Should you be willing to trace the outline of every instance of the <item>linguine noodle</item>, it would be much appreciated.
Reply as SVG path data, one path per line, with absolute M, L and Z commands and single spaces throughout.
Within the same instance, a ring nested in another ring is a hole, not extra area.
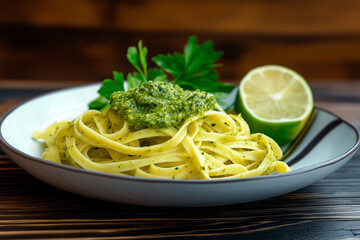
M 275 172 L 280 173 L 290 171 L 286 163 L 280 161 L 282 154 L 281 149 L 275 141 L 261 133 L 251 134 L 247 124 L 240 115 L 227 114 L 222 111 L 208 111 L 202 116 L 189 118 L 178 128 L 156 129 L 150 128 L 139 130 L 135 130 L 128 125 L 126 121 L 120 119 L 113 110 L 109 109 L 104 111 L 90 110 L 86 111 L 71 122 L 66 121 L 53 123 L 46 130 L 34 132 L 34 138 L 39 139 L 44 139 L 46 147 L 42 155 L 43 159 L 95 171 L 141 177 L 176 179 L 223 179 L 249 177 L 269 174 Z

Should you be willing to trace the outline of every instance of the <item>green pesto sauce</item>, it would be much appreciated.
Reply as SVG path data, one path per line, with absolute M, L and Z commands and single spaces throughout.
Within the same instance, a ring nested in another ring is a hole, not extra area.
M 206 111 L 213 109 L 216 102 L 214 95 L 198 90 L 194 91 L 184 90 L 177 85 L 170 83 L 150 81 L 136 88 L 131 89 L 127 91 L 121 91 L 115 92 L 111 95 L 110 100 L 111 109 L 117 112 L 117 115 L 122 119 L 126 120 L 131 126 L 137 130 L 148 128 L 163 128 L 178 127 L 189 117 L 202 115 Z

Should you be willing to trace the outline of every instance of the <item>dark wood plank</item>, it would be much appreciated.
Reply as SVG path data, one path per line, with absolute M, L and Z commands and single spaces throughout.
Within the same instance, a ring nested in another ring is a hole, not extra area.
M 188 37 L 193 34 L 198 34 L 202 42 L 213 38 L 219 50 L 226 51 L 222 59 L 223 67 L 218 70 L 222 80 L 231 79 L 240 80 L 251 68 L 265 64 L 281 64 L 294 69 L 309 79 L 330 79 L 334 80 L 347 79 L 360 79 L 360 25 L 355 23 L 360 22 L 360 2 L 356 0 L 316 0 L 292 1 L 280 0 L 274 1 L 258 0 L 254 1 L 218 0 L 173 1 L 153 0 L 122 1 L 106 0 L 101 1 L 85 0 L 33 0 L 24 2 L 20 0 L 2 0 L 0 4 L 0 79 L 35 79 L 39 80 L 98 81 L 110 76 L 113 70 L 126 72 L 133 71 L 125 57 L 127 47 L 136 44 L 141 38 L 149 48 L 151 56 L 176 51 L 181 51 Z
M 360 25 L 354 24 L 360 20 L 359 14 L 360 4 L 358 0 L 316 0 L 288 1 L 284 0 L 270 1 L 263 0 L 247 1 L 226 0 L 222 1 L 212 0 L 201 0 L 189 1 L 175 0 L 171 1 L 155 0 L 120 1 L 106 0 L 101 1 L 83 0 L 72 1 L 68 0 L 59 1 L 55 0 L 34 0 L 25 2 L 20 0 L 2 0 L 0 4 L 0 23 L 13 24 L 23 24 L 37 26 L 44 26 L 82 28 L 108 28 L 124 30 L 134 32 L 150 31 L 171 32 L 175 31 L 205 33 L 221 33 L 234 34 L 245 33 L 249 34 L 288 35 L 321 35 L 346 34 L 351 35 L 360 33 Z
M 0 155 L 0 204 L 1 209 L 0 220 L 0 238 L 7 239 L 15 238 L 19 239 L 38 238 L 72 238 L 113 239 L 155 239 L 159 238 L 172 239 L 201 239 L 222 237 L 228 239 L 235 239 L 240 236 L 245 239 L 254 239 L 266 237 L 267 239 L 278 238 L 317 239 L 328 239 L 357 237 L 359 233 L 360 215 L 358 209 L 360 205 L 360 191 L 357 171 L 360 167 L 360 152 L 342 168 L 321 181 L 301 190 L 271 199 L 245 204 L 219 207 L 197 208 L 159 208 L 124 205 L 105 202 L 85 198 L 59 190 L 37 180 L 19 168 L 3 155 Z
M 74 81 L 99 81 L 112 76 L 112 70 L 127 73 L 135 70 L 126 59 L 127 47 L 136 45 L 141 38 L 150 51 L 148 60 L 151 67 L 156 65 L 149 59 L 159 54 L 171 53 L 175 51 L 182 52 L 188 38 L 192 33 L 188 32 L 158 33 L 149 33 L 143 32 L 133 33 L 110 30 L 75 29 L 30 28 L 22 26 L 0 27 L 0 54 L 0 79 L 20 79 L 57 81 L 61 80 Z M 199 37 L 199 41 L 203 42 L 210 39 L 214 40 L 216 50 L 225 52 L 224 56 L 218 61 L 223 65 L 217 69 L 222 81 L 229 79 L 239 82 L 249 70 L 260 65 L 271 64 L 280 64 L 293 69 L 308 79 L 320 80 L 324 79 L 336 81 L 343 79 L 359 79 L 360 75 L 359 61 L 360 57 L 360 37 L 297 37 L 282 37 L 258 35 L 232 35 L 200 34 L 195 32 Z

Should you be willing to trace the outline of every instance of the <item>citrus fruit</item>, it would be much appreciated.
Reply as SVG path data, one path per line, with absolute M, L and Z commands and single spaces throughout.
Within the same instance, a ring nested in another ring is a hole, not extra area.
M 245 77 L 240 82 L 238 94 L 236 102 L 236 109 L 248 123 L 252 133 L 263 133 L 272 138 L 280 145 L 286 144 L 294 139 L 299 133 L 309 118 L 313 109 L 313 98 L 311 90 L 305 79 L 293 70 L 282 66 L 274 65 L 266 65 L 255 68 L 245 75 Z

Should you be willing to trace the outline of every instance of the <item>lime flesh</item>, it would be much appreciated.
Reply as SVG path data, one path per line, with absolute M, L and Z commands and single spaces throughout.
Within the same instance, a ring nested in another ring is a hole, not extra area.
M 306 81 L 296 72 L 285 67 L 274 65 L 266 65 L 252 70 L 244 77 L 240 83 L 236 104 L 237 111 L 241 113 L 243 117 L 248 123 L 252 132 L 260 132 L 265 134 L 274 139 L 280 145 L 290 142 L 298 135 L 311 114 L 313 107 L 313 98 L 311 90 Z

